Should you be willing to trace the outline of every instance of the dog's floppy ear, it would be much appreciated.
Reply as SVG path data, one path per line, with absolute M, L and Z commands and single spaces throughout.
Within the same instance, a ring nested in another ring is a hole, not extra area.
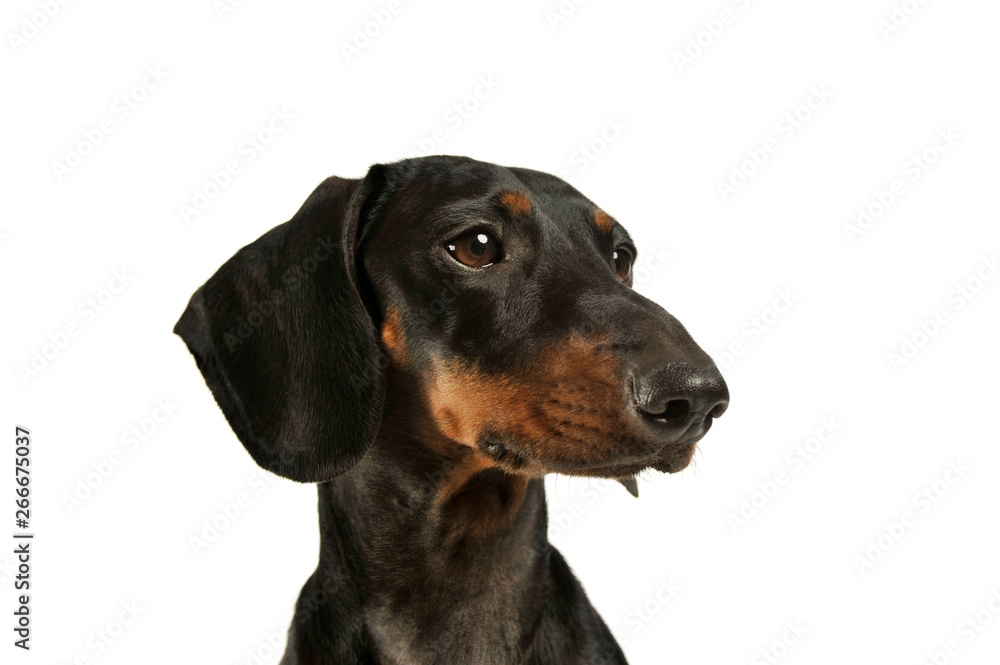
M 324 482 L 348 470 L 364 455 L 379 429 L 384 396 L 383 362 L 375 325 L 360 295 L 356 275 L 355 254 L 362 217 L 381 180 L 381 167 L 373 167 L 364 180 L 329 178 L 314 191 L 293 218 L 237 252 L 193 296 L 174 330 L 185 342 L 234 432 L 259 466 L 298 482 Z

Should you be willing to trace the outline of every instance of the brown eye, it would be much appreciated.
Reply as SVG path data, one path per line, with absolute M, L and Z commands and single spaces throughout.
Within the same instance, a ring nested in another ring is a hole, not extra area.
M 488 266 L 500 260 L 500 243 L 490 235 L 481 231 L 475 231 L 463 235 L 451 241 L 446 245 L 451 256 L 464 265 L 475 268 Z
M 612 263 L 614 269 L 620 281 L 627 284 L 631 277 L 633 261 L 633 257 L 630 251 L 625 248 L 619 248 L 613 252 Z

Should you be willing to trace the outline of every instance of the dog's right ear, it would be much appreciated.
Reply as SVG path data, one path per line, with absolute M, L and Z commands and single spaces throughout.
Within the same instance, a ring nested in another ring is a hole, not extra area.
M 364 455 L 379 429 L 384 396 L 383 361 L 375 324 L 360 295 L 356 275 L 357 238 L 369 205 L 383 184 L 383 167 L 375 166 L 363 180 L 329 178 L 316 189 L 290 221 L 275 228 L 234 255 L 194 295 L 174 330 L 185 342 L 234 432 L 259 466 L 298 482 L 324 482 L 346 471 Z

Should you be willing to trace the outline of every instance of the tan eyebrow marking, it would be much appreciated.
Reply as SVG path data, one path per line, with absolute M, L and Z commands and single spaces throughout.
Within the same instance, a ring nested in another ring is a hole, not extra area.
M 398 309 L 394 305 L 390 305 L 383 323 L 381 334 L 383 343 L 389 352 L 391 358 L 395 361 L 402 364 L 406 362 L 407 356 L 400 315 Z
M 519 192 L 511 191 L 503 194 L 500 198 L 500 202 L 513 213 L 517 215 L 527 215 L 532 212 L 533 206 L 524 195 Z
M 612 231 L 614 224 L 613 219 L 602 210 L 598 209 L 594 214 L 594 223 L 601 232 L 607 234 Z

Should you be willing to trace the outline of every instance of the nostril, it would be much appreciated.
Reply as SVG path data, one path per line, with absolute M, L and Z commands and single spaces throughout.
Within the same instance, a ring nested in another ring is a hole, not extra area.
M 729 395 L 725 382 L 714 365 L 700 366 L 680 362 L 659 364 L 632 372 L 630 385 L 635 406 L 639 414 L 648 424 L 658 431 L 681 431 L 695 423 L 703 423 L 706 429 L 712 420 L 722 415 L 728 407 Z
M 687 400 L 679 399 L 667 401 L 665 410 L 659 417 L 665 420 L 672 421 L 686 421 L 690 414 L 690 404 Z
M 662 421 L 668 424 L 677 425 L 686 422 L 691 412 L 690 401 L 683 399 L 675 399 L 654 405 L 638 404 L 639 409 L 645 417 Z

